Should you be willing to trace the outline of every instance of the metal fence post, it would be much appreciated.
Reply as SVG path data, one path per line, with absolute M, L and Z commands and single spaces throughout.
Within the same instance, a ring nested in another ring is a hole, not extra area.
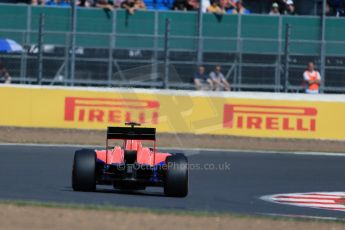
M 291 26 L 290 24 L 286 24 L 285 40 L 284 57 L 284 91 L 287 92 L 288 92 L 289 76 L 289 47 L 291 32 Z
M 154 41 L 153 49 L 154 47 L 152 58 L 152 62 L 151 75 L 150 80 L 154 82 L 155 81 L 157 81 L 158 69 L 158 53 L 159 45 L 158 47 L 159 40 L 158 42 L 159 30 L 159 23 L 158 19 L 159 19 L 158 11 L 156 9 L 154 12 L 154 34 L 153 43 Z M 150 86 L 153 88 L 154 88 L 154 86 Z
M 26 63 L 25 65 L 27 57 L 26 53 L 27 53 L 25 49 L 24 50 L 21 54 L 20 65 L 20 82 L 21 84 L 25 83 L 26 67 Z M 26 41 L 26 32 L 23 32 L 22 35 L 22 44 L 25 48 L 27 42 Z
M 165 57 L 164 61 L 165 67 L 165 73 L 164 80 L 163 84 L 164 88 L 168 89 L 169 87 L 169 43 L 170 25 L 170 19 L 168 18 L 166 18 L 165 23 L 165 28 L 164 45 L 164 49 Z
M 68 85 L 69 73 L 69 67 L 70 61 L 69 63 L 70 57 L 69 53 L 70 47 L 70 33 L 66 33 L 65 36 L 65 56 L 64 65 L 65 63 L 64 72 L 64 85 Z
M 77 13 L 76 0 L 72 0 L 71 5 L 72 3 L 71 12 L 71 42 L 70 49 L 69 51 L 71 52 L 70 67 L 70 85 L 73 86 L 74 86 L 75 73 L 75 59 L 76 37 L 76 31 L 77 17 Z
M 116 10 L 112 11 L 112 23 L 111 21 L 112 27 L 112 31 L 109 38 L 109 49 L 108 64 L 108 68 L 107 85 L 108 87 L 112 87 L 111 86 L 113 71 L 113 53 L 115 41 L 115 26 L 116 20 L 115 22 L 116 16 Z
M 25 36 L 24 43 L 24 48 L 31 44 L 31 25 L 32 19 L 31 20 L 32 13 L 32 9 L 31 11 L 32 6 L 30 4 L 27 8 L 27 19 Z M 21 64 L 21 76 L 22 82 L 20 83 L 26 83 L 27 73 L 27 66 L 28 54 L 26 50 L 23 53 L 23 61 Z
M 240 91 L 241 91 L 242 77 L 242 54 L 243 50 L 242 43 L 242 17 L 240 13 L 238 16 L 237 41 L 237 63 L 238 67 L 237 76 L 237 90 Z
M 39 18 L 38 43 L 38 52 L 37 59 L 38 63 L 37 84 L 40 85 L 42 84 L 43 68 L 43 48 L 42 50 L 43 44 L 43 39 L 44 25 L 45 15 L 41 13 Z
M 275 83 L 276 87 L 275 88 L 275 92 L 279 92 L 281 87 L 281 63 L 282 45 L 282 32 L 283 28 L 282 23 L 282 16 L 279 16 L 279 21 L 278 38 L 278 49 L 277 62 L 275 75 L 276 75 L 275 79 Z
M 326 60 L 326 43 L 325 39 L 326 33 L 326 16 L 327 0 L 323 0 L 323 8 L 321 18 L 321 35 L 320 54 L 320 69 L 321 75 L 320 92 L 323 93 L 324 93 L 325 83 L 325 77 L 326 70 L 325 72 Z
M 197 34 L 198 38 L 197 47 L 197 64 L 200 65 L 202 64 L 203 60 L 203 24 L 203 14 L 202 10 L 203 4 L 202 6 L 203 0 L 199 0 L 198 20 L 197 25 Z

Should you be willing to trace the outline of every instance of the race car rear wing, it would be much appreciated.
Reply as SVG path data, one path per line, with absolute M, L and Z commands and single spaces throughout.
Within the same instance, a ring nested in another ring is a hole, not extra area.
M 140 140 L 151 140 L 155 141 L 156 139 L 156 129 L 154 128 L 144 128 L 124 127 L 108 127 L 107 130 L 107 139 L 121 139 Z

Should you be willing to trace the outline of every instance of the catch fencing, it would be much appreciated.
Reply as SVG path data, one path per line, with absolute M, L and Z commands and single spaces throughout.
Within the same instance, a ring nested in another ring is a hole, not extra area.
M 303 92 L 302 75 L 308 61 L 314 61 L 323 76 L 321 92 L 345 93 L 345 29 L 345 19 L 341 18 L 308 16 L 229 15 L 200 14 L 196 12 L 154 11 L 137 11 L 133 16 L 122 10 L 106 11 L 99 9 L 91 9 L 79 8 L 74 11 L 70 8 L 46 7 L 23 5 L 0 5 L 0 37 L 13 39 L 25 47 L 24 53 L 0 54 L 0 60 L 9 70 L 14 83 L 27 84 L 86 86 L 105 86 L 110 87 L 125 86 L 159 88 L 193 89 L 192 79 L 197 65 L 204 64 L 208 73 L 217 64 L 221 64 L 225 75 L 231 84 L 234 91 L 250 90 L 280 92 Z

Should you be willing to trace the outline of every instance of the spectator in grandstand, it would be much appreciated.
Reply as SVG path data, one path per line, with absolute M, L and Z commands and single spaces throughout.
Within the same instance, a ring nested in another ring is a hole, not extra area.
M 274 2 L 272 5 L 271 9 L 269 13 L 269 15 L 271 15 L 275 16 L 280 15 L 279 6 L 277 2 Z
M 77 2 L 77 6 L 82 7 L 93 7 L 94 5 L 94 4 L 93 0 L 78 0 Z
M 186 0 L 175 0 L 172 7 L 173 10 L 182 11 L 187 11 L 188 5 Z
M 95 0 L 95 7 L 100 8 L 106 10 L 112 10 L 114 9 L 114 5 L 112 1 L 104 0 Z
M 0 76 L 4 79 L 3 83 L 4 81 L 4 84 L 10 84 L 11 82 L 11 77 L 8 71 L 4 65 L 0 62 Z
M 320 74 L 319 72 L 315 70 L 314 64 L 313 62 L 309 62 L 308 65 L 308 69 L 304 72 L 303 76 L 305 83 L 306 87 L 305 92 L 311 94 L 317 94 L 319 93 L 319 89 L 321 78 Z
M 121 8 L 126 9 L 129 14 L 134 14 L 135 10 L 135 0 L 124 0 L 121 4 Z
M 46 1 L 44 0 L 31 0 L 31 5 L 46 5 Z
M 70 7 L 71 5 L 70 0 L 49 0 L 51 1 L 47 1 L 46 4 L 46 5 L 51 6 L 67 7 Z
M 341 16 L 345 16 L 345 0 L 328 0 L 328 4 L 331 9 L 332 7 L 333 13 L 334 11 L 334 16 L 338 16 L 337 17 Z
M 330 6 L 329 2 L 327 2 L 326 9 L 326 16 L 336 16 L 336 10 L 332 7 Z
M 124 0 L 121 4 L 121 8 L 123 8 L 127 10 L 129 14 L 134 14 L 135 12 L 135 10 L 145 10 L 146 8 L 146 6 L 143 0 Z
M 203 66 L 199 66 L 197 71 L 194 76 L 194 80 L 195 88 L 198 90 L 211 90 L 213 89 L 213 85 L 212 81 L 205 73 L 205 67 Z
M 224 8 L 226 12 L 232 13 L 231 12 L 236 6 L 236 2 L 238 1 L 234 0 L 220 0 L 220 4 L 221 8 Z
M 187 3 L 189 7 L 188 6 L 188 10 L 190 10 L 194 11 L 199 10 L 200 4 L 199 5 L 199 0 L 187 0 Z
M 226 12 L 224 8 L 220 6 L 220 4 L 219 0 L 211 0 L 211 5 L 207 8 L 207 12 L 217 14 L 224 14 Z
M 295 6 L 293 0 L 284 0 L 284 8 L 283 6 L 284 10 L 283 9 L 284 13 L 285 14 L 294 15 L 295 13 Z
M 199 9 L 199 4 L 198 0 L 175 0 L 173 4 L 173 10 L 186 11 L 194 11 Z
M 146 10 L 146 6 L 144 1 L 142 0 L 135 0 L 135 6 L 134 4 L 135 9 L 140 10 Z
M 218 91 L 230 91 L 230 85 L 226 79 L 221 71 L 221 67 L 220 65 L 216 65 L 215 68 L 215 70 L 210 73 L 209 76 L 212 81 L 213 89 L 213 90 Z
M 207 12 L 208 7 L 211 5 L 211 1 L 209 0 L 201 0 L 202 2 L 202 12 L 205 12 L 203 13 Z
M 230 12 L 233 14 L 250 14 L 251 12 L 247 9 L 244 7 L 242 0 L 238 0 L 236 3 L 236 7 Z
M 235 8 L 236 6 L 236 4 L 238 0 L 225 0 L 227 1 L 229 5 L 229 10 L 231 8 Z

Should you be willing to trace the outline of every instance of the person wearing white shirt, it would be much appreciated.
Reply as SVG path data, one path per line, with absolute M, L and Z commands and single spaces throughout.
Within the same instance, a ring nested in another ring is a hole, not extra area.
M 217 91 L 221 91 L 225 90 L 226 91 L 230 91 L 230 85 L 224 76 L 221 71 L 221 67 L 220 65 L 216 65 L 215 70 L 213 71 L 209 74 L 209 78 L 212 80 L 213 90 Z

